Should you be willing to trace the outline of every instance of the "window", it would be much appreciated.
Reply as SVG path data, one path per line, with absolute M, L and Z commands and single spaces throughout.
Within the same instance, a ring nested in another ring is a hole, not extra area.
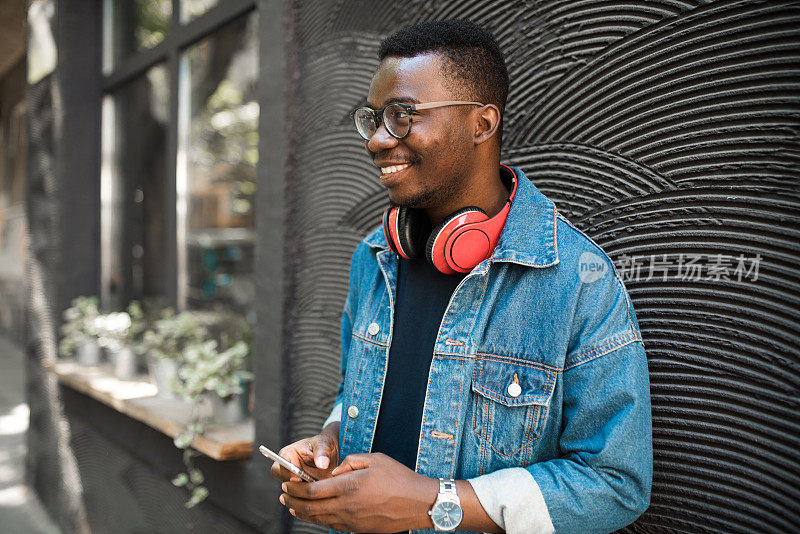
M 258 20 L 254 1 L 230 0 L 223 3 L 210 0 L 104 0 L 104 76 L 101 189 L 102 307 L 107 310 L 123 308 L 130 300 L 159 296 L 178 309 L 237 311 L 253 319 L 254 284 L 253 279 L 256 175 L 259 109 L 255 92 L 258 75 Z
M 119 63 L 135 53 L 152 48 L 163 41 L 169 29 L 172 16 L 172 0 L 105 0 L 104 7 L 104 49 L 103 64 L 104 72 L 108 73 Z
M 159 64 L 118 89 L 105 95 L 103 105 L 103 160 L 101 172 L 101 224 L 103 299 L 106 309 L 117 309 L 125 306 L 130 299 L 148 296 L 163 296 L 165 292 L 165 275 L 163 267 L 165 197 L 163 190 L 166 180 L 165 143 L 168 129 L 169 85 L 167 70 L 163 64 Z
M 181 4 L 182 22 L 187 22 L 203 14 L 210 9 L 218 4 L 220 0 L 181 0 Z
M 207 309 L 220 305 L 245 313 L 251 312 L 255 290 L 253 276 L 254 242 L 254 197 L 256 186 L 255 167 L 258 157 L 257 125 L 259 112 L 255 91 L 258 72 L 257 41 L 257 16 L 253 15 L 237 20 L 188 48 L 181 58 L 180 73 L 178 168 L 177 172 L 178 210 L 178 297 L 181 307 Z

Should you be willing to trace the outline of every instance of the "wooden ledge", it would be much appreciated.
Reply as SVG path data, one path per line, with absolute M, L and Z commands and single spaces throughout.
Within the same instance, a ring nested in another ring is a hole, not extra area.
M 181 399 L 158 397 L 155 385 L 149 382 L 146 376 L 141 376 L 129 381 L 120 380 L 114 377 L 108 364 L 92 367 L 82 366 L 71 360 L 60 360 L 54 364 L 45 366 L 47 370 L 55 374 L 60 382 L 107 405 L 128 416 L 140 421 L 173 438 L 185 431 L 191 416 L 191 405 Z M 236 460 L 250 458 L 253 449 L 254 427 L 252 419 L 248 419 L 241 423 L 233 425 L 207 425 L 204 435 L 196 437 L 191 447 L 216 460 Z

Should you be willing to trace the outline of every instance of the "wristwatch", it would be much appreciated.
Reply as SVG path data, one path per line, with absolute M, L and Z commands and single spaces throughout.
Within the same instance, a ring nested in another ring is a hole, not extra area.
M 428 513 L 432 520 L 435 530 L 441 532 L 453 532 L 461 522 L 463 517 L 463 512 L 457 492 L 455 483 L 453 479 L 445 480 L 440 478 L 440 488 L 435 501 Z

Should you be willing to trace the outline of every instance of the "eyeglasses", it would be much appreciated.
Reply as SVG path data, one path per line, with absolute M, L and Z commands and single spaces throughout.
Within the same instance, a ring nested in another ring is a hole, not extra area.
M 386 105 L 380 110 L 374 110 L 368 107 L 360 107 L 351 113 L 351 117 L 354 121 L 357 131 L 364 140 L 370 140 L 383 122 L 388 133 L 398 139 L 402 139 L 409 135 L 411 129 L 413 111 L 459 105 L 472 105 L 483 106 L 484 104 L 478 102 L 458 101 L 438 101 L 420 104 L 392 103 Z

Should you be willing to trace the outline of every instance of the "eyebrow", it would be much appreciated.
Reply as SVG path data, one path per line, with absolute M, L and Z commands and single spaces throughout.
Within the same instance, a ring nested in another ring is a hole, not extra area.
M 384 106 L 393 103 L 407 103 L 418 104 L 422 102 L 414 97 L 406 96 L 402 96 L 400 97 L 396 97 L 392 98 L 385 102 Z M 371 103 L 367 102 L 367 106 L 373 109 L 381 109 L 383 106 L 377 107 L 373 107 Z

